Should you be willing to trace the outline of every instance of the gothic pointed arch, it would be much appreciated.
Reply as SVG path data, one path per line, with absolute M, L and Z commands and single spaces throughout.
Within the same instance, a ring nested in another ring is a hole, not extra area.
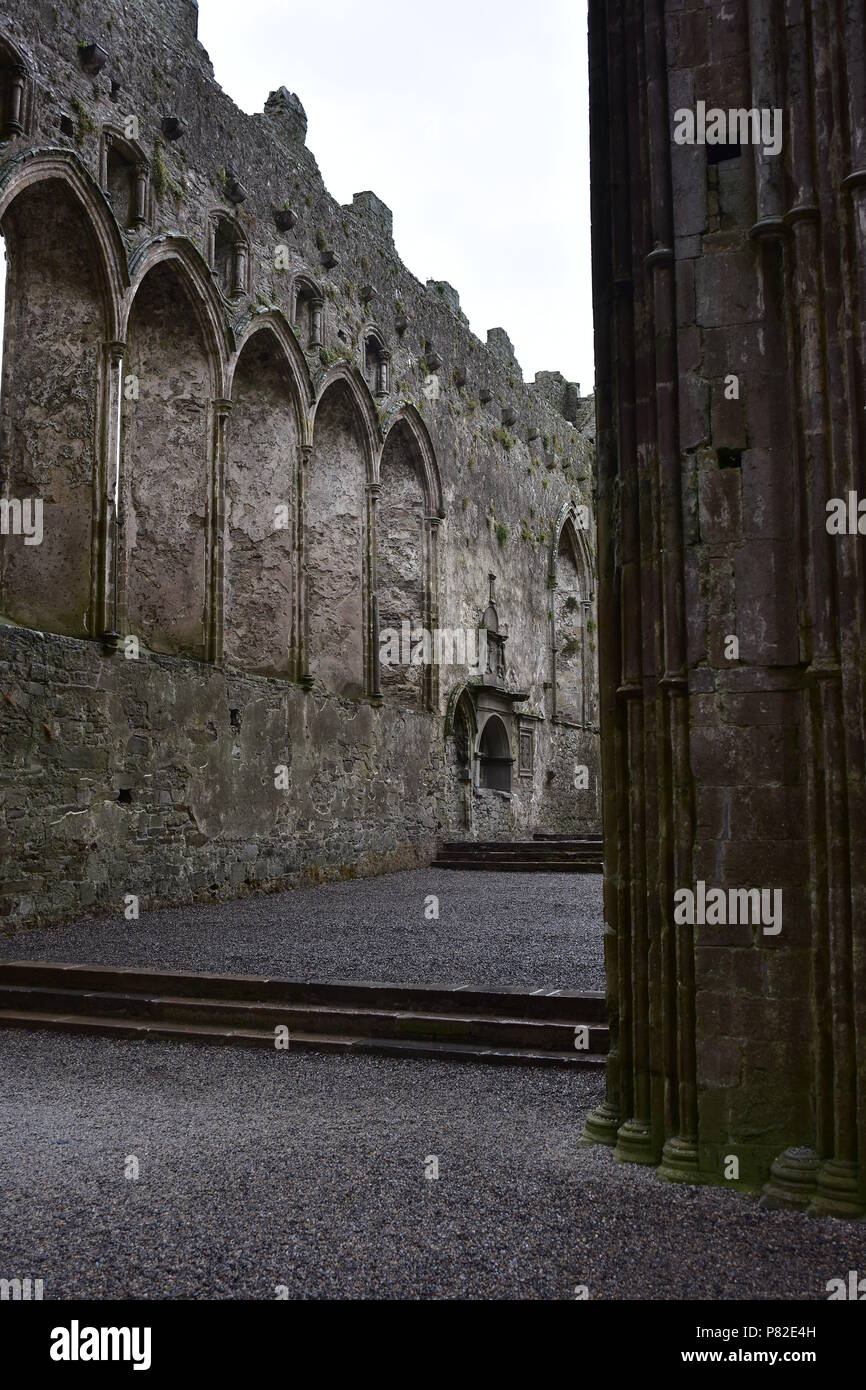
M 51 150 L 15 157 L 0 176 L 0 225 L 8 253 L 6 289 L 0 444 L 4 461 L 4 491 L 33 514 L 26 523 L 32 534 L 12 531 L 0 539 L 0 608 L 21 625 L 78 636 L 91 635 L 100 628 L 98 597 L 110 394 L 110 346 L 118 332 L 120 300 L 126 280 L 125 255 L 117 226 L 98 187 L 71 152 Z
M 380 689 L 385 698 L 416 705 L 425 703 L 425 665 L 416 658 L 425 654 L 419 641 L 432 627 L 430 547 L 432 543 L 427 518 L 427 499 L 423 464 L 414 433 L 404 417 L 388 431 L 379 464 L 379 490 L 376 511 L 376 608 L 378 621 L 380 664 Z M 429 666 L 432 654 L 428 652 L 426 659 Z M 415 660 L 406 660 L 414 652 Z
M 122 338 L 126 338 L 126 330 L 134 300 L 145 278 L 157 265 L 170 263 L 185 291 L 186 301 L 193 311 L 207 348 L 213 398 L 224 398 L 227 392 L 228 364 L 235 346 L 233 335 L 226 321 L 224 307 L 214 287 L 207 265 L 198 249 L 190 239 L 182 235 L 160 234 L 146 242 L 136 250 L 130 261 L 131 284 L 125 299 Z
M 560 546 L 563 531 L 568 528 L 576 545 L 582 584 L 582 591 L 587 599 L 595 600 L 595 566 L 587 538 L 587 527 L 580 524 L 584 512 L 579 510 L 580 505 L 572 499 L 562 505 L 555 521 L 549 552 L 549 578 L 555 580 L 556 559 Z M 587 515 L 589 509 L 584 509 Z
M 551 694 L 554 720 L 584 727 L 592 721 L 594 706 L 594 627 L 595 583 L 591 552 L 587 540 L 587 513 L 572 500 L 562 506 L 556 520 L 549 557 L 548 589 L 550 596 Z
M 472 826 L 475 752 L 478 735 L 478 723 L 475 702 L 470 685 L 464 681 L 455 685 L 448 698 L 444 724 L 446 766 L 453 786 L 451 805 L 456 829 L 470 830 Z
M 235 327 L 236 344 L 228 366 L 228 396 L 231 397 L 232 384 L 238 361 L 246 345 L 255 334 L 264 333 L 272 335 L 277 350 L 284 356 L 292 384 L 292 389 L 298 415 L 299 436 L 302 443 L 311 443 L 309 418 L 315 404 L 315 394 L 306 358 L 286 317 L 280 309 L 257 310 Z
M 340 361 L 329 368 L 315 378 L 316 402 L 313 413 L 313 428 L 324 398 L 336 383 L 341 383 L 351 402 L 363 443 L 365 463 L 366 481 L 372 483 L 376 481 L 376 464 L 382 445 L 382 434 L 376 405 L 362 374 L 355 366 L 346 361 Z
M 224 653 L 227 665 L 269 676 L 292 676 L 296 668 L 296 479 L 298 448 L 307 414 L 293 353 L 298 353 L 297 344 L 281 317 L 263 315 L 246 331 L 231 369 L 231 409 L 226 426 L 225 517 L 223 530 L 225 614 Z
M 214 591 L 214 518 L 218 503 L 214 487 L 214 397 L 222 395 L 224 350 L 209 310 L 208 289 L 182 246 L 153 245 L 139 263 L 128 313 L 123 376 L 119 510 L 122 533 L 126 631 L 137 634 L 151 650 L 203 659 L 212 651 L 210 628 Z
M 353 699 L 372 692 L 371 656 L 372 652 L 370 578 L 373 565 L 371 510 L 374 505 L 372 486 L 375 433 L 362 383 L 351 368 L 340 366 L 327 374 L 315 407 L 312 448 L 306 474 L 303 538 L 305 561 L 305 639 L 310 679 L 326 689 Z
M 423 477 L 428 514 L 442 519 L 445 515 L 441 477 L 435 451 L 426 425 L 416 407 L 410 403 L 405 403 L 388 419 L 385 442 L 390 434 L 396 427 L 401 426 L 408 430 L 412 438 Z
M 88 224 L 95 250 L 94 265 L 99 278 L 104 305 L 106 338 L 113 340 L 121 337 L 122 305 L 130 283 L 126 249 L 115 218 L 102 190 L 76 154 L 66 148 L 42 148 L 37 151 L 25 151 L 8 162 L 0 175 L 0 224 L 13 203 L 24 190 L 42 182 L 55 182 L 75 201 Z

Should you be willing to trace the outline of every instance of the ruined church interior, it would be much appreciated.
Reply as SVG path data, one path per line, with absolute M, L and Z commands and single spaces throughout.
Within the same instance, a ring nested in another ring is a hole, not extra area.
M 866 21 L 862 0 L 544 0 L 533 32 L 562 25 L 565 84 L 587 128 L 546 130 L 561 166 L 585 170 L 585 313 L 563 295 L 537 295 L 530 318 L 583 338 L 595 379 L 578 383 L 572 359 L 531 371 L 518 329 L 478 329 L 475 288 L 428 277 L 400 253 L 425 161 L 387 187 L 334 197 L 309 144 L 304 81 L 328 70 L 328 49 L 295 44 L 293 25 L 325 23 L 293 5 L 260 5 L 292 84 L 259 91 L 252 113 L 232 97 L 231 34 L 254 23 L 218 0 L 0 0 L 0 1300 L 47 1304 L 27 1354 L 50 1363 L 119 1359 L 141 1369 L 211 1363 L 175 1349 L 180 1304 L 193 1320 L 258 1300 L 504 1300 L 657 1302 L 664 1358 L 831 1362 L 843 1347 L 816 1305 L 866 1297 Z M 397 109 L 399 85 L 367 25 L 370 107 Z M 526 15 L 508 0 L 494 41 L 517 56 Z M 480 62 L 481 0 L 470 0 L 460 62 Z M 566 204 L 533 201 L 539 257 Z M 508 302 L 531 297 L 535 270 L 514 255 Z M 504 200 L 496 234 L 506 251 L 522 220 Z M 119 1327 L 99 1330 L 103 1299 Z

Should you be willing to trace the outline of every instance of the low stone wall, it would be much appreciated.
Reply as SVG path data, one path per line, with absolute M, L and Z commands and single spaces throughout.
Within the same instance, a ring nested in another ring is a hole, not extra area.
M 124 911 L 132 894 L 140 909 L 289 886 L 295 882 L 378 873 L 428 864 L 440 839 L 460 832 L 461 792 L 446 756 L 444 720 L 437 714 L 365 700 L 350 701 L 275 678 L 242 675 L 189 659 L 142 652 L 135 661 L 92 642 L 3 625 L 0 629 L 0 826 L 0 917 L 6 930 L 95 912 Z M 544 788 L 548 764 L 565 784 L 571 753 L 550 748 L 553 764 L 538 762 L 536 779 L 525 783 L 510 801 L 493 793 L 475 793 L 476 834 L 528 834 L 535 828 L 565 828 Z M 500 817 L 495 826 L 483 813 L 492 796 Z

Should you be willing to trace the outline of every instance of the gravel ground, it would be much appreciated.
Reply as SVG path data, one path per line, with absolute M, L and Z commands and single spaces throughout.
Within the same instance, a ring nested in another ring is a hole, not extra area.
M 590 1298 L 826 1298 L 826 1280 L 866 1266 L 866 1227 L 760 1209 L 754 1199 L 726 1190 L 663 1185 L 648 1170 L 615 1164 L 607 1150 L 577 1146 L 584 1112 L 600 1098 L 600 1080 L 583 1074 L 359 1057 L 350 1058 L 12 1032 L 0 1033 L 0 1277 L 43 1278 L 46 1298 L 273 1298 L 279 1284 L 293 1297 L 573 1298 L 576 1285 L 586 1285 Z M 124 1178 L 124 1165 L 133 1154 L 140 1164 L 138 1181 Z M 438 1156 L 439 1180 L 424 1179 L 425 1159 Z
M 0 957 L 43 959 L 263 975 L 303 980 L 356 979 L 397 983 L 427 983 L 604 989 L 602 887 L 601 875 L 461 872 L 427 869 L 237 900 L 226 904 L 190 906 L 145 913 L 134 923 L 119 915 L 0 937 Z M 425 919 L 425 900 L 429 894 L 439 898 L 439 920 Z

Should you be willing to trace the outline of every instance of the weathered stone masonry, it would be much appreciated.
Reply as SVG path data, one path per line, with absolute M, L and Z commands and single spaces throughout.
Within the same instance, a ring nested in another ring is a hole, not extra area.
M 620 1158 L 654 1164 L 668 1177 L 722 1181 L 728 1155 L 738 1157 L 742 1182 L 767 1185 L 767 1197 L 842 1215 L 862 1214 L 866 1205 L 866 811 L 864 804 L 864 638 L 866 634 L 866 538 L 827 533 L 827 502 L 866 492 L 866 325 L 866 15 L 862 3 L 780 0 L 590 5 L 591 105 L 597 413 L 600 675 L 603 756 L 608 998 L 613 1020 L 607 1099 L 587 1125 L 587 1137 L 615 1145 Z M 719 887 L 782 888 L 783 930 L 773 937 L 750 925 L 674 926 L 673 891 L 701 881 Z M 769 108 L 783 111 L 783 149 L 775 158 L 753 144 L 724 148 L 674 142 L 675 113 L 701 101 L 710 109 Z
M 306 119 L 298 98 L 281 88 L 255 117 L 241 114 L 215 83 L 190 0 L 63 6 L 15 1 L 0 22 L 0 226 L 9 254 L 0 425 L 2 498 L 43 500 L 44 540 L 0 535 L 0 717 L 3 858 L 0 909 L 9 922 L 42 922 L 86 908 L 117 909 L 131 893 L 147 904 L 285 883 L 295 875 L 370 872 L 426 861 L 442 834 L 524 834 L 534 829 L 598 828 L 599 810 L 591 399 L 553 372 L 526 386 L 503 329 L 476 340 L 448 283 L 419 284 L 397 258 L 388 208 L 370 192 L 342 208 L 327 193 L 305 141 Z M 390 665 L 380 660 L 380 634 L 405 622 L 413 629 L 489 629 L 496 660 L 483 680 L 459 665 Z M 574 790 L 578 766 L 588 767 L 589 787 Z

